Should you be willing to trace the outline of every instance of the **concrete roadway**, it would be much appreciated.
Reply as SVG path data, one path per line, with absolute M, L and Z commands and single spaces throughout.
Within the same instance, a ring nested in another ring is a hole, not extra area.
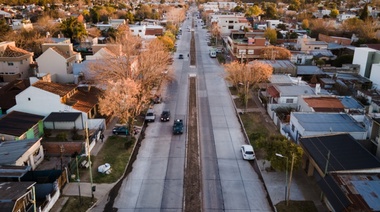
M 156 122 L 150 123 L 146 130 L 146 134 L 136 160 L 133 165 L 133 170 L 124 181 L 113 206 L 122 212 L 137 211 L 183 211 L 183 179 L 185 159 L 185 139 L 186 131 L 181 135 L 173 136 L 171 130 L 174 118 L 180 118 L 186 121 L 188 89 L 188 73 L 197 73 L 200 122 L 200 145 L 202 161 L 203 211 L 272 211 L 266 197 L 266 192 L 261 181 L 249 162 L 243 160 L 239 151 L 241 145 L 245 143 L 241 128 L 238 122 L 232 101 L 223 78 L 223 69 L 216 60 L 208 56 L 209 48 L 205 40 L 206 32 L 199 24 L 195 31 L 197 55 L 197 67 L 190 67 L 187 55 L 189 51 L 189 42 L 191 34 L 186 27 L 191 25 L 191 19 L 185 21 L 182 27 L 183 32 L 178 43 L 178 50 L 174 55 L 175 59 L 173 65 L 176 80 L 170 83 L 161 91 L 164 98 L 164 103 L 153 106 L 156 113 Z M 159 115 L 164 108 L 168 108 L 172 111 L 171 121 L 163 123 L 159 121 Z M 178 54 L 183 54 L 185 59 L 178 59 Z
M 188 87 L 188 73 L 193 71 L 189 66 L 189 57 L 188 59 L 190 34 L 185 26 L 190 25 L 190 19 L 182 26 L 183 32 L 180 39 L 177 43 L 177 52 L 174 53 L 174 62 L 172 66 L 175 76 L 175 80 L 171 82 L 160 91 L 163 98 L 163 103 L 155 105 L 156 121 L 149 124 L 145 132 L 145 137 L 140 148 L 137 158 L 133 165 L 133 170 L 125 180 L 120 188 L 118 197 L 115 200 L 114 206 L 119 212 L 136 211 L 182 211 L 183 205 L 183 181 L 184 175 L 186 131 L 181 135 L 172 135 L 172 127 L 174 119 L 182 119 L 186 122 Z M 161 113 L 164 108 L 170 109 L 171 113 L 171 120 L 168 122 L 160 122 L 159 119 Z M 184 59 L 178 59 L 179 54 L 183 54 Z
M 226 84 L 223 78 L 224 71 L 215 58 L 210 58 L 208 54 L 210 48 L 206 42 L 206 30 L 201 28 L 198 23 L 198 28 L 195 30 L 196 36 L 198 92 L 199 97 L 201 148 L 203 184 L 203 195 L 204 211 L 273 211 L 266 198 L 267 194 L 261 181 L 249 162 L 243 160 L 240 151 L 240 146 L 246 142 L 239 124 L 231 97 Z

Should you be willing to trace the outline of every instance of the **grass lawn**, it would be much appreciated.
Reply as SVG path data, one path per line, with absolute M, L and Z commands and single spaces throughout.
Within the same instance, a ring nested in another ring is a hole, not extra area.
M 282 201 L 275 206 L 278 212 L 305 212 L 303 211 L 312 212 L 318 212 L 317 208 L 315 206 L 313 201 L 289 201 L 289 205 L 287 207 L 285 201 Z
M 84 212 L 88 210 L 96 201 L 96 199 L 95 198 L 92 202 L 91 197 L 81 197 L 82 202 L 81 204 L 78 196 L 70 196 L 68 200 L 62 209 L 61 212 Z
M 130 157 L 133 148 L 133 144 L 127 149 L 125 148 L 126 138 L 125 136 L 110 136 L 103 146 L 102 151 L 100 151 L 96 157 L 93 157 L 94 164 L 92 172 L 93 174 L 93 183 L 112 183 L 117 181 L 123 174 Z M 97 169 L 98 165 L 97 164 L 101 165 L 106 163 L 110 163 L 112 171 L 110 174 L 103 174 L 98 172 Z
M 245 114 L 241 114 L 240 116 L 244 125 L 244 127 L 248 135 L 248 136 L 253 133 L 261 133 L 267 136 L 269 135 L 269 131 L 267 129 L 263 124 L 262 117 L 261 113 L 243 113 Z

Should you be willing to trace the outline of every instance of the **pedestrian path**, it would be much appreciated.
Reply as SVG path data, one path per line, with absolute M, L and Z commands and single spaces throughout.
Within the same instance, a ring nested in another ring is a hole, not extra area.
M 315 181 L 311 177 L 307 177 L 303 170 L 295 170 L 292 177 L 292 182 L 290 187 L 290 191 L 289 200 L 306 201 L 313 201 L 316 207 L 319 212 L 323 212 L 328 211 L 326 207 L 323 202 L 321 202 L 320 197 L 321 191 Z M 256 160 L 259 167 L 265 184 L 269 195 L 272 201 L 273 205 L 275 205 L 282 201 L 285 201 L 285 197 L 286 173 L 273 170 L 270 169 L 271 166 L 270 161 L 262 160 Z

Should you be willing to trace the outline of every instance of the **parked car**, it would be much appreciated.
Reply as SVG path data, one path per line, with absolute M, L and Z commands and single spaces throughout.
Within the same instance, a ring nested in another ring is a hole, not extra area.
M 164 109 L 161 114 L 161 116 L 160 120 L 164 122 L 167 121 L 171 120 L 170 119 L 170 114 L 171 116 L 170 111 L 169 109 Z
M 128 130 L 126 126 L 117 126 L 113 128 L 112 133 L 116 135 L 129 135 L 129 134 Z
M 250 145 L 242 145 L 241 150 L 242 156 L 244 160 L 254 160 L 255 158 L 255 154 L 252 146 Z
M 184 59 L 183 54 L 179 54 L 179 58 L 178 56 L 179 59 Z
M 173 134 L 183 134 L 183 130 L 184 126 L 183 125 L 183 121 L 181 119 L 177 119 L 174 121 L 173 128 Z
M 153 109 L 148 109 L 147 113 L 145 117 L 145 121 L 148 122 L 154 122 L 156 117 Z

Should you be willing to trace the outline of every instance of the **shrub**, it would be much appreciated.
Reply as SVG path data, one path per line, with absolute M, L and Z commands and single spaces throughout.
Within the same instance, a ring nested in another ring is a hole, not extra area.
M 60 133 L 56 135 L 56 139 L 60 141 L 67 141 L 67 134 L 65 132 L 61 132 L 63 133 Z

